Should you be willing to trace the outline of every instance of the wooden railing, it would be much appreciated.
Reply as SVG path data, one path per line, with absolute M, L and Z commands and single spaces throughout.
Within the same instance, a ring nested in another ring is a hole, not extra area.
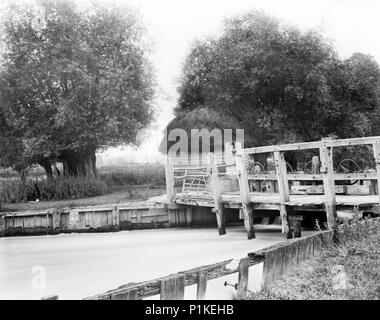
M 323 188 L 318 188 L 325 197 L 325 209 L 327 216 L 328 227 L 336 230 L 336 200 L 335 181 L 354 180 L 369 180 L 373 182 L 372 193 L 377 192 L 380 204 L 380 195 L 379 191 L 380 181 L 380 136 L 345 139 L 336 139 L 326 138 L 319 141 L 288 144 L 267 146 L 243 149 L 240 143 L 236 143 L 232 151 L 230 145 L 226 145 L 223 163 L 216 161 L 212 154 L 208 157 L 207 166 L 203 164 L 202 169 L 206 169 L 209 175 L 210 187 L 214 203 L 214 208 L 218 221 L 223 220 L 221 213 L 223 209 L 221 200 L 223 191 L 221 187 L 220 177 L 233 179 L 237 177 L 241 199 L 241 205 L 244 216 L 244 221 L 249 238 L 254 237 L 253 226 L 252 209 L 249 205 L 250 199 L 250 181 L 268 181 L 272 183 L 271 192 L 277 191 L 279 198 L 279 208 L 283 226 L 283 230 L 288 229 L 287 218 L 289 209 L 286 204 L 290 201 L 289 181 L 295 182 L 302 181 L 323 181 Z M 333 166 L 333 148 L 337 147 L 358 146 L 361 145 L 372 145 L 377 170 L 373 172 L 343 173 L 335 173 Z M 319 149 L 319 157 L 313 157 L 313 166 L 318 169 L 311 174 L 297 172 L 288 174 L 284 154 L 288 151 L 297 151 Z M 274 167 L 273 173 L 261 173 L 247 174 L 246 162 L 248 158 L 261 153 L 273 153 Z M 166 167 L 167 194 L 169 203 L 173 203 L 175 196 L 175 168 L 169 158 Z M 219 168 L 226 167 L 226 172 L 220 173 Z M 218 232 L 224 234 L 223 227 Z

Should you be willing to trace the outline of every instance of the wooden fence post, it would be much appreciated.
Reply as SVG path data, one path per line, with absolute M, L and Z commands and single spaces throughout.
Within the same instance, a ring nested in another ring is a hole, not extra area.
M 373 149 L 376 166 L 377 178 L 377 189 L 379 200 L 379 205 L 380 203 L 380 143 L 378 142 L 373 144 Z
M 120 220 L 119 211 L 119 210 L 118 206 L 114 206 L 113 208 L 112 215 L 113 220 L 112 218 L 113 226 L 117 228 L 119 227 Z
M 334 241 L 337 241 L 337 235 L 338 229 L 337 220 L 336 203 L 335 186 L 334 181 L 333 158 L 333 148 L 326 143 L 320 147 L 321 171 L 323 178 L 323 183 L 325 199 L 325 207 L 327 218 L 327 222 L 328 228 L 333 230 L 333 237 Z M 322 141 L 328 141 L 332 139 L 322 139 Z
M 312 174 L 319 174 L 320 172 L 320 161 L 318 156 L 313 156 L 312 159 Z
M 248 283 L 249 270 L 249 266 L 250 258 L 249 257 L 245 257 L 240 260 L 239 266 L 238 283 L 238 297 L 242 297 L 246 295 L 247 291 Z
M 6 232 L 6 215 L 4 214 L 0 214 L 0 237 L 4 237 Z
M 286 168 L 286 163 L 284 157 L 284 152 L 275 151 L 274 154 L 275 163 L 277 179 L 278 183 L 279 194 L 280 204 L 280 213 L 282 224 L 282 232 L 287 234 L 289 230 L 287 219 L 286 202 L 289 202 L 290 198 L 289 197 L 289 188 L 287 175 Z
M 186 226 L 189 227 L 193 226 L 192 225 L 193 219 L 193 210 L 192 206 L 187 206 L 185 209 L 186 222 Z
M 267 169 L 268 173 L 275 172 L 276 168 L 275 161 L 273 158 L 269 157 L 268 159 L 267 157 Z M 271 193 L 275 193 L 276 191 L 276 182 L 274 180 L 270 180 L 269 183 L 270 187 L 270 191 Z
M 170 158 L 168 156 L 167 159 L 165 169 L 166 188 L 167 194 L 167 200 L 169 205 L 173 205 L 174 203 L 175 192 L 174 185 L 175 184 L 174 177 L 174 173 L 173 164 Z
M 235 147 L 236 145 L 236 166 L 241 196 L 242 206 L 244 217 L 244 222 L 247 233 L 248 239 L 255 238 L 255 231 L 253 221 L 253 210 L 250 204 L 250 200 L 249 187 L 247 173 L 245 166 L 244 159 L 243 151 L 240 142 L 236 142 Z
M 174 275 L 161 280 L 160 300 L 183 300 L 184 296 L 185 282 L 185 275 Z
M 214 154 L 209 152 L 208 157 L 208 167 L 210 174 L 210 187 L 213 195 L 214 205 L 214 209 L 216 216 L 218 227 L 219 236 L 226 234 L 225 223 L 225 211 L 222 203 L 221 192 L 221 183 L 219 179 L 218 173 L 218 169 L 216 163 L 214 159 Z
M 204 300 L 205 298 L 207 286 L 207 275 L 208 273 L 206 268 L 205 270 L 203 270 L 199 271 L 198 276 L 197 290 L 197 294 L 196 299 L 199 300 Z

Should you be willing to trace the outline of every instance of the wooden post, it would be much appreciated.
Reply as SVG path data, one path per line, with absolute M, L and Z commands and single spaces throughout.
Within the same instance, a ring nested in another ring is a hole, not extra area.
M 185 282 L 185 276 L 183 275 L 175 275 L 161 280 L 160 300 L 183 300 L 184 296 Z
M 249 257 L 245 257 L 240 260 L 239 266 L 238 285 L 238 297 L 242 297 L 246 295 L 247 291 L 248 284 L 249 266 L 250 259 Z
M 222 203 L 221 192 L 221 183 L 219 179 L 218 173 L 218 169 L 215 161 L 214 160 L 214 154 L 209 152 L 208 157 L 208 169 L 210 173 L 210 187 L 213 195 L 214 205 L 214 213 L 215 211 L 218 227 L 219 235 L 223 235 L 226 234 L 225 225 L 225 211 Z
M 275 171 L 275 162 L 273 158 L 269 157 L 268 159 L 267 157 L 267 171 L 270 173 Z M 274 180 L 270 180 L 269 182 L 271 191 L 269 192 L 274 193 L 276 192 L 276 184 Z
M 0 237 L 4 237 L 6 232 L 6 224 L 5 220 L 6 218 L 5 214 L 0 214 Z
M 52 217 L 53 229 L 57 229 L 60 228 L 60 212 L 56 210 L 52 211 Z
M 167 200 L 169 205 L 173 205 L 174 203 L 175 194 L 174 183 L 175 183 L 174 178 L 174 171 L 172 162 L 170 158 L 168 156 L 167 158 L 165 170 L 166 185 L 167 195 Z
M 319 157 L 317 156 L 313 156 L 312 159 L 312 174 L 319 174 L 320 172 L 320 164 Z
M 323 183 L 325 199 L 325 209 L 326 211 L 328 228 L 333 230 L 333 237 L 334 241 L 337 241 L 337 237 L 338 227 L 337 222 L 336 201 L 333 165 L 333 151 L 331 145 L 330 147 L 327 143 L 322 145 L 320 149 L 321 168 L 321 172 L 323 176 Z M 326 139 L 321 141 L 330 141 Z
M 187 227 L 191 227 L 192 226 L 193 214 L 192 206 L 187 206 L 185 209 L 186 223 Z
M 204 270 L 199 271 L 198 275 L 197 294 L 196 299 L 199 300 L 204 300 L 205 298 L 207 286 L 207 271 L 206 269 Z
M 225 143 L 225 147 L 224 152 L 225 156 L 224 157 L 226 166 L 227 165 L 226 169 L 226 173 L 232 175 L 236 174 L 236 169 L 234 165 L 235 161 L 234 150 L 233 146 L 229 143 Z M 229 179 L 228 181 L 227 179 L 228 186 L 226 191 L 236 191 L 238 187 L 236 179 Z
M 301 237 L 301 222 L 303 218 L 302 216 L 298 215 L 289 215 L 288 218 L 288 227 L 287 238 L 289 239 L 293 238 L 297 238 Z
M 289 188 L 287 175 L 286 168 L 286 162 L 284 156 L 284 152 L 275 151 L 274 154 L 276 173 L 278 185 L 279 192 L 280 208 L 280 213 L 282 224 L 282 233 L 288 234 L 289 229 L 287 219 L 287 211 L 286 202 L 289 202 L 290 198 L 289 197 Z
M 377 190 L 379 198 L 379 205 L 380 203 L 380 143 L 378 142 L 374 144 L 373 145 L 373 149 L 376 166 L 377 178 Z
M 118 227 L 119 227 L 120 218 L 119 215 L 119 210 L 118 206 L 114 206 L 113 209 L 112 214 L 112 218 L 113 226 Z
M 244 162 L 244 157 L 242 148 L 240 143 L 236 141 L 236 166 L 238 178 L 241 197 L 243 213 L 244 213 L 244 222 L 247 233 L 248 239 L 255 238 L 255 233 L 253 217 L 253 210 L 250 204 L 250 200 L 249 187 L 247 173 Z

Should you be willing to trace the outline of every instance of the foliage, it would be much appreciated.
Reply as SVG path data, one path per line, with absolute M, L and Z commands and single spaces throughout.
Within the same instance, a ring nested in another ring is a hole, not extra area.
M 0 183 L 1 186 L 0 191 L 3 203 L 15 203 L 28 201 L 43 200 L 79 199 L 80 198 L 91 197 L 105 194 L 110 192 L 109 186 L 103 181 L 99 179 L 80 177 L 62 177 L 55 179 L 28 179 L 24 182 L 17 179 L 2 181 Z
M 70 177 L 60 177 L 53 179 L 47 179 L 37 167 L 32 168 L 29 173 L 29 178 L 23 182 L 9 169 L 0 171 L 0 199 L 4 204 L 34 201 L 38 198 L 40 201 L 78 199 L 103 195 L 108 194 L 116 190 L 120 190 L 128 191 L 129 198 L 133 198 L 136 191 L 129 191 L 130 187 L 147 185 L 153 189 L 159 188 L 165 186 L 165 169 L 163 165 L 159 164 L 132 164 L 123 166 L 107 166 L 98 168 L 100 178 Z
M 3 159 L 5 165 L 11 164 L 15 169 L 20 157 L 23 163 L 38 163 L 48 169 L 51 162 L 59 160 L 65 163 L 64 169 L 69 174 L 96 175 L 94 151 L 123 144 L 138 144 L 138 133 L 148 125 L 152 119 L 153 113 L 151 102 L 153 95 L 153 83 L 151 66 L 146 54 L 147 48 L 143 38 L 144 31 L 138 16 L 127 7 L 102 6 L 93 4 L 85 7 L 76 7 L 72 1 L 62 1 L 44 0 L 29 6 L 10 5 L 3 27 L 3 50 L 0 80 L 0 119 L 7 127 L 6 132 L 0 132 L 3 140 L 17 139 L 17 149 L 13 142 L 1 145 L 7 156 L 11 155 L 17 159 Z
M 340 138 L 363 136 L 379 133 L 380 70 L 378 64 L 372 57 L 359 53 L 346 60 L 340 60 L 332 46 L 318 31 L 302 32 L 294 27 L 282 24 L 261 12 L 253 12 L 226 20 L 223 33 L 220 37 L 195 42 L 192 49 L 185 62 L 182 78 L 178 89 L 179 93 L 178 105 L 175 110 L 176 116 L 168 127 L 181 127 L 190 128 L 197 125 L 192 118 L 185 116 L 201 108 L 236 120 L 241 128 L 245 128 L 245 145 L 250 146 L 317 140 L 330 135 Z M 212 121 L 208 129 L 216 125 Z M 188 120 L 185 125 L 183 119 Z
M 320 299 L 324 300 L 331 299 L 362 299 L 367 300 L 380 299 L 380 253 L 378 249 L 380 242 L 380 218 L 353 222 L 349 223 L 347 222 L 340 227 L 339 236 L 339 244 L 324 248 L 321 256 L 309 261 L 304 262 L 290 274 L 275 282 L 265 291 L 253 294 L 248 299 L 282 299 Z M 347 278 L 346 288 L 334 288 L 334 270 L 338 269 L 344 271 Z
M 149 184 L 156 187 L 165 185 L 165 169 L 163 165 L 156 164 L 138 165 L 134 165 L 130 165 L 122 166 L 108 166 L 99 168 L 99 175 L 101 179 L 111 186 L 117 186 L 140 185 Z

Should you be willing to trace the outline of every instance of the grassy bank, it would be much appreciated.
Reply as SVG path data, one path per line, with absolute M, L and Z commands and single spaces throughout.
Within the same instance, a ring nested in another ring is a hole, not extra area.
M 321 299 L 325 300 L 334 299 L 369 299 L 371 300 L 380 298 L 380 219 L 370 219 L 372 220 L 359 221 L 350 224 L 346 223 L 340 227 L 339 236 L 339 244 L 330 246 L 324 249 L 322 255 L 303 263 L 294 269 L 292 273 L 271 284 L 267 290 L 250 295 L 249 299 L 261 300 L 266 299 L 272 300 L 285 299 L 297 300 L 298 299 Z
M 45 201 L 41 201 L 37 203 L 26 202 L 22 203 L 7 203 L 2 205 L 2 211 L 7 212 L 37 210 L 41 210 L 53 208 L 69 208 L 87 206 L 92 206 L 112 204 L 146 200 L 152 197 L 161 195 L 166 192 L 165 188 L 152 188 L 148 185 L 143 185 L 139 186 L 126 186 L 119 189 L 121 190 L 114 190 L 112 193 L 104 195 L 87 198 L 75 199 Z
M 92 179 L 81 177 L 59 177 L 52 179 L 48 179 L 35 168 L 32 175 L 29 175 L 25 182 L 21 182 L 16 173 L 9 169 L 4 169 L 0 170 L 0 210 L 7 211 L 37 210 L 46 208 L 67 206 L 108 204 L 138 200 L 145 200 L 150 197 L 165 193 L 165 170 L 163 165 L 157 164 L 130 164 L 121 166 L 107 166 L 98 168 L 98 179 Z M 38 198 L 39 203 L 32 203 Z

